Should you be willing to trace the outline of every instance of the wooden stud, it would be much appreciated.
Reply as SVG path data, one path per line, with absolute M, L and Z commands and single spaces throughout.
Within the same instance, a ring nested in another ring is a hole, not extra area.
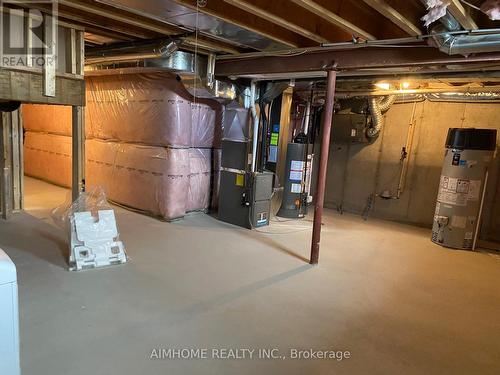
M 314 32 L 306 29 L 287 20 L 286 19 L 275 14 L 272 14 L 265 10 L 245 0 L 223 0 L 227 3 L 233 5 L 250 13 L 256 16 L 260 17 L 276 24 L 314 41 L 321 43 L 325 43 L 329 42 L 328 40 Z
M 417 36 L 422 35 L 420 28 L 405 17 L 398 11 L 390 5 L 384 0 L 364 0 L 365 3 L 369 5 L 385 17 L 394 23 L 408 34 L 413 36 Z
M 73 106 L 72 109 L 72 198 L 74 202 L 85 189 L 85 109 L 81 106 Z
M 472 18 L 468 11 L 465 9 L 460 0 L 449 0 L 450 4 L 448 8 L 450 12 L 457 20 L 461 24 L 463 28 L 467 30 L 471 30 L 478 29 L 476 22 Z

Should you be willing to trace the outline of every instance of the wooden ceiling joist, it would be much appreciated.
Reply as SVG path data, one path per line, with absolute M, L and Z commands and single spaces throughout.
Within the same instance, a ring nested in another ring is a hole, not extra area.
M 422 35 L 420 28 L 405 17 L 397 10 L 390 5 L 384 0 L 365 0 L 363 1 L 399 27 L 410 35 L 413 36 L 417 36 Z
M 307 10 L 326 20 L 330 23 L 335 25 L 341 28 L 351 34 L 357 37 L 361 37 L 368 40 L 373 40 L 377 38 L 369 33 L 352 23 L 348 21 L 326 8 L 316 2 L 312 0 L 292 0 L 293 2 Z
M 477 24 L 466 9 L 465 9 L 460 0 L 449 0 L 450 4 L 448 8 L 450 12 L 457 20 L 464 29 L 469 30 L 473 30 L 478 28 Z
M 253 4 L 246 0 L 223 0 L 227 3 L 235 6 L 243 10 L 256 16 L 267 20 L 296 33 L 319 43 L 326 43 L 330 41 L 314 32 L 298 25 L 278 15 L 269 13 L 268 11 L 257 6 Z
M 130 25 L 144 30 L 162 35 L 173 35 L 185 33 L 186 30 L 177 27 L 160 21 L 150 19 L 116 9 L 112 7 L 101 4 L 97 6 L 89 2 L 80 0 L 58 0 L 58 4 L 91 14 L 103 17 L 112 20 Z M 240 50 L 226 43 L 200 35 L 198 38 L 190 37 L 184 38 L 191 44 L 197 43 L 200 47 L 209 49 L 213 51 L 218 51 L 233 54 L 239 54 Z
M 301 46 L 307 45 L 307 39 L 297 35 L 289 30 L 281 27 L 264 19 L 257 17 L 248 17 L 247 13 L 241 9 L 219 1 L 210 1 L 202 8 L 197 7 L 197 0 L 175 0 L 176 2 L 193 10 L 197 9 L 201 12 L 224 21 L 238 26 L 290 47 L 295 48 Z

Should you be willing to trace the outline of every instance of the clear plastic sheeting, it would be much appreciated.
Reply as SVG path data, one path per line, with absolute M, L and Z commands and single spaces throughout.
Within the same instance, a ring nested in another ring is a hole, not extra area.
M 101 186 L 95 186 L 81 194 L 79 198 L 73 203 L 70 191 L 67 195 L 66 201 L 58 207 L 54 208 L 51 215 L 53 220 L 57 226 L 63 229 L 68 229 L 72 215 L 76 212 L 83 212 L 90 211 L 95 213 L 99 210 L 108 210 L 112 209 L 106 197 L 105 189 Z
M 40 179 L 65 187 L 71 187 L 72 181 L 72 138 L 67 136 L 49 134 L 27 131 L 24 137 L 24 170 L 26 175 Z
M 22 104 L 23 125 L 24 129 L 28 131 L 50 133 L 59 135 L 72 136 L 72 108 L 68 106 L 44 105 L 30 104 Z
M 212 171 L 212 149 L 198 149 L 192 148 L 189 153 L 190 174 L 189 175 L 189 190 L 186 210 L 189 212 L 196 211 L 204 211 L 209 208 L 210 202 Z
M 159 74 L 133 74 L 89 77 L 86 79 L 87 91 L 86 123 L 87 137 L 159 146 L 190 147 L 192 126 L 191 103 L 190 97 L 181 83 L 171 75 Z
M 157 216 L 169 221 L 181 218 L 186 214 L 189 186 L 189 149 L 182 149 L 166 148 L 92 140 L 88 140 L 86 146 L 87 164 L 86 162 L 87 182 L 88 186 L 100 185 L 104 186 L 108 194 L 109 199 L 120 204 Z
M 127 259 L 124 246 L 119 237 L 114 211 L 107 201 L 104 188 L 97 186 L 80 195 L 78 199 L 71 203 L 69 200 L 52 211 L 52 216 L 57 225 L 68 231 L 70 238 L 70 253 L 69 262 L 70 270 L 78 271 L 91 268 L 95 268 L 125 263 Z
M 191 147 L 198 148 L 205 148 L 220 147 L 220 143 L 222 130 L 220 115 L 220 111 L 216 111 L 213 106 L 203 103 L 197 102 L 191 104 L 192 118 Z
M 109 199 L 117 203 L 169 221 L 181 218 L 189 211 L 206 211 L 209 207 L 213 184 L 219 181 L 212 178 L 212 155 L 215 148 L 220 148 L 223 132 L 222 105 L 209 99 L 194 100 L 174 76 L 164 73 L 96 75 L 86 78 L 87 101 L 86 112 L 86 186 L 100 185 L 106 188 Z M 66 187 L 71 187 L 71 137 L 51 134 L 56 133 L 71 135 L 71 108 L 46 105 L 26 105 L 23 110 L 27 115 L 26 127 L 29 131 L 25 140 L 26 174 Z M 237 108 L 233 126 L 227 128 L 245 139 L 249 133 L 240 122 L 248 118 L 248 110 Z

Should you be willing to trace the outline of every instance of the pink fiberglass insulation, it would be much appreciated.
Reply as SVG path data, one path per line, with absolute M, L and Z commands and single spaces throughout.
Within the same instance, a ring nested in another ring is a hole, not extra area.
M 67 136 L 57 135 L 26 131 L 24 141 L 24 169 L 26 175 L 44 180 L 65 187 L 71 187 L 72 181 L 72 157 L 72 138 Z
M 88 140 L 86 144 L 87 164 L 87 182 L 88 186 L 102 185 L 105 189 L 109 199 L 123 205 L 169 220 L 180 218 L 185 215 L 189 186 L 189 149 L 177 149 L 92 140 Z
M 190 147 L 192 127 L 191 102 L 190 97 L 180 82 L 170 75 L 160 74 L 128 74 L 107 76 L 87 77 L 86 81 L 87 89 L 86 125 L 88 137 L 134 143 L 146 144 L 158 146 L 183 147 Z
M 189 180 L 189 190 L 187 202 L 187 212 L 208 210 L 210 204 L 212 169 L 212 149 L 207 149 L 191 148 L 189 154 L 189 163 L 190 167 Z
M 24 128 L 29 131 L 43 132 L 48 133 L 70 136 L 72 135 L 72 108 L 68 106 L 44 105 L 28 104 L 23 104 L 22 106 L 23 124 Z
M 212 147 L 215 140 L 215 111 L 208 105 L 200 103 L 191 103 L 192 117 L 191 147 L 205 147 L 209 148 Z

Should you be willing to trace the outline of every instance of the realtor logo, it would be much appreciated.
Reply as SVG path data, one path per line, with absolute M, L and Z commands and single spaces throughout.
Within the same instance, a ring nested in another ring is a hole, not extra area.
M 58 36 L 57 22 L 58 8 L 57 0 L 0 0 L 0 66 L 11 68 L 37 68 L 52 67 L 57 64 L 57 55 L 56 40 Z

